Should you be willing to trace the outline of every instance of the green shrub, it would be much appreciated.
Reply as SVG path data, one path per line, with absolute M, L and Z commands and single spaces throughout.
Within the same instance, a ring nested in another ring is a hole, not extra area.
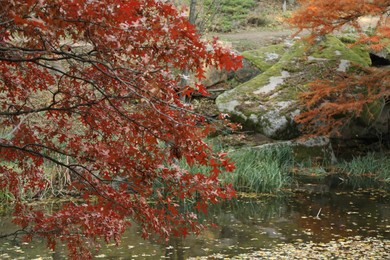
M 205 0 L 204 6 L 209 9 L 209 14 L 212 18 L 206 21 L 205 27 L 213 31 L 228 32 L 238 28 L 246 25 L 248 16 L 255 6 L 255 0 L 220 0 L 222 1 Z
M 219 11 L 215 17 L 214 21 L 210 21 L 210 26 L 212 30 L 213 29 L 217 31 L 228 32 L 238 28 L 246 25 L 248 16 L 252 8 L 254 8 L 255 4 L 254 0 L 225 0 L 221 2 L 221 6 Z M 218 8 L 218 6 L 214 6 L 210 8 Z M 209 0 L 205 2 L 212 2 Z

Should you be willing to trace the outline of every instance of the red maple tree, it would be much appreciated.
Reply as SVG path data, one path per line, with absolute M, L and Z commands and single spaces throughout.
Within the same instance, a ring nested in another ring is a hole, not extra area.
M 96 242 L 98 238 L 119 242 L 121 234 L 132 221 L 139 223 L 146 238 L 151 231 L 166 239 L 171 235 L 184 236 L 190 232 L 199 233 L 203 227 L 194 212 L 181 210 L 184 204 L 193 203 L 196 211 L 205 212 L 209 204 L 234 196 L 232 186 L 221 187 L 217 177 L 222 169 L 232 169 L 232 165 L 223 154 L 215 154 L 203 140 L 213 128 L 203 117 L 192 112 L 191 106 L 180 101 L 180 95 L 206 91 L 202 85 L 180 87 L 181 71 L 190 71 L 200 80 L 203 76 L 205 67 L 212 66 L 228 70 L 240 67 L 240 58 L 221 46 L 215 41 L 203 42 L 184 14 L 177 11 L 169 2 L 160 0 L 49 0 L 0 0 L 0 125 L 0 191 L 9 192 L 15 198 L 14 222 L 22 227 L 27 239 L 37 236 L 47 238 L 49 247 L 53 249 L 58 241 L 66 242 L 71 258 L 92 257 L 84 240 Z M 69 174 L 71 183 L 67 188 L 80 194 L 80 200 L 66 204 L 51 214 L 27 206 L 21 196 L 26 193 L 37 194 L 47 186 L 47 169 L 54 165 L 59 166 Z M 186 160 L 189 165 L 199 164 L 211 167 L 210 175 L 191 173 L 179 167 L 178 160 Z
M 302 94 L 302 99 L 308 110 L 296 117 L 296 121 L 303 124 L 305 131 L 317 134 L 339 134 L 339 130 L 364 112 L 370 114 L 369 108 L 373 102 L 381 101 L 384 107 L 384 102 L 390 95 L 390 74 L 388 70 L 373 68 L 359 68 L 354 74 L 342 73 L 335 73 L 331 76 L 332 80 L 319 80 L 311 83 L 309 91 Z M 368 48 L 374 51 L 379 51 L 390 45 L 390 0 L 302 0 L 300 9 L 295 12 L 289 21 L 291 25 L 297 27 L 301 31 L 306 30 L 310 32 L 309 40 L 313 40 L 317 37 L 335 32 L 340 33 L 346 29 L 353 29 L 357 32 L 358 38 L 354 44 L 364 44 Z M 361 21 L 367 17 L 372 23 L 368 32 Z M 377 115 L 371 114 L 373 120 Z

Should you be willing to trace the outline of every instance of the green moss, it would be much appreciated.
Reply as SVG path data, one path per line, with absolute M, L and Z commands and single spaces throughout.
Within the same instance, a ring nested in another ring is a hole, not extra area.
M 258 108 L 259 104 L 269 102 L 270 93 L 259 95 L 252 93 L 260 88 L 259 87 L 269 84 L 270 78 L 281 76 L 281 72 L 286 68 L 292 69 L 299 64 L 306 50 L 305 46 L 301 43 L 297 42 L 286 52 L 281 56 L 280 60 L 266 71 L 249 81 L 238 86 L 234 89 L 224 93 L 217 97 L 216 102 L 217 104 L 225 104 L 235 100 L 239 101 L 240 105 L 236 107 L 236 111 L 241 111 L 235 115 L 232 115 L 232 120 L 239 122 L 247 129 L 254 129 L 261 132 L 260 126 L 262 128 L 265 124 L 264 120 L 261 121 L 262 127 L 260 123 L 256 123 L 248 119 L 252 113 L 261 119 L 265 111 L 262 111 Z M 282 83 L 277 89 L 283 88 L 287 88 L 289 85 L 284 86 Z M 287 96 L 285 100 L 290 100 L 292 96 Z M 244 114 L 248 118 L 246 119 L 242 118 Z M 242 102 L 244 99 L 246 102 Z
M 345 60 L 349 60 L 350 62 L 364 66 L 370 66 L 371 62 L 368 51 L 362 46 L 357 46 L 353 49 L 348 48 L 341 40 L 334 36 L 327 36 L 324 40 L 319 43 L 316 47 L 311 49 L 311 53 L 310 55 L 316 58 L 322 58 L 332 60 L 338 60 L 342 59 Z M 341 55 L 337 55 L 338 52 Z
M 253 92 L 257 90 L 260 87 L 268 84 L 271 77 L 275 77 L 280 76 L 283 70 L 287 70 L 294 74 L 301 71 L 307 71 L 307 66 L 309 66 L 309 76 L 305 76 L 306 81 L 311 80 L 316 76 L 318 76 L 319 66 L 317 61 L 309 62 L 311 61 L 304 61 L 307 52 L 309 52 L 315 57 L 329 59 L 336 56 L 336 50 L 340 51 L 341 55 L 340 59 L 348 59 L 349 56 L 354 61 L 359 62 L 361 65 L 365 61 L 352 51 L 347 48 L 341 41 L 334 37 L 328 37 L 331 39 L 325 42 L 331 46 L 323 45 L 317 45 L 313 50 L 308 48 L 308 47 L 305 43 L 299 42 L 295 43 L 290 49 L 281 56 L 280 60 L 266 71 L 249 81 L 238 86 L 233 90 L 220 95 L 217 99 L 217 103 L 225 103 L 230 101 L 233 96 L 236 99 L 241 96 L 254 96 Z M 279 89 L 283 89 L 290 85 L 288 77 L 285 83 L 279 86 Z M 256 61 L 254 52 L 247 52 L 247 57 Z M 328 67 L 331 65 L 336 66 L 335 62 L 331 60 L 326 64 L 321 67 Z M 295 94 L 299 92 L 295 87 Z M 257 54 L 259 60 L 261 55 Z M 345 51 L 348 54 L 344 54 Z
M 268 84 L 270 77 L 280 76 L 283 68 L 288 67 L 294 67 L 297 57 L 302 57 L 304 53 L 305 49 L 300 43 L 296 43 L 295 45 L 291 47 L 289 51 L 284 53 L 278 62 L 272 66 L 266 71 L 247 82 L 244 83 L 238 86 L 232 91 L 226 92 L 217 98 L 217 102 L 228 102 L 233 96 L 237 98 L 237 94 L 242 95 L 246 93 L 252 96 L 255 95 L 252 93 L 260 87 Z
M 244 58 L 248 60 L 258 68 L 262 71 L 265 71 L 271 67 L 277 62 L 278 62 L 280 58 L 285 52 L 285 48 L 283 44 L 279 44 L 277 45 L 273 45 L 254 50 L 248 51 L 243 52 L 242 55 Z
M 367 66 L 371 66 L 371 60 L 368 50 L 367 52 L 367 47 L 364 45 L 361 44 L 357 45 L 353 45 L 351 48 L 352 51 L 358 55 L 363 59 L 364 59 L 364 63 L 361 65 Z
M 268 84 L 269 82 L 270 77 L 280 76 L 281 75 L 281 71 L 282 65 L 278 64 L 270 68 L 265 72 L 264 73 L 259 75 L 251 80 L 237 87 L 241 91 L 239 92 L 243 91 L 247 93 L 249 92 L 251 93 L 256 90 L 260 87 Z
M 346 34 L 348 33 L 344 34 L 338 35 L 336 37 L 342 42 L 345 44 L 352 44 L 356 42 L 358 38 L 359 37 L 355 34 Z
M 283 88 L 283 93 L 281 93 L 273 99 L 276 101 L 281 101 L 290 100 L 295 100 L 297 99 L 299 94 L 301 91 L 300 89 L 293 85 L 287 83 L 280 87 L 281 88 Z
M 355 52 L 334 36 L 329 36 L 322 41 L 312 45 L 301 41 L 297 42 L 287 51 L 280 58 L 280 60 L 263 73 L 229 91 L 224 93 L 217 98 L 216 102 L 219 108 L 223 108 L 230 104 L 235 104 L 233 120 L 240 122 L 246 128 L 260 132 L 273 122 L 267 122 L 265 114 L 273 110 L 280 110 L 277 103 L 291 101 L 291 105 L 278 112 L 281 116 L 285 116 L 288 122 L 292 117 L 291 113 L 298 109 L 298 94 L 307 89 L 308 83 L 316 79 L 330 79 L 329 71 L 336 71 L 340 65 L 341 60 L 348 60 L 353 64 L 357 64 L 365 66 L 369 66 L 369 55 L 367 51 L 363 49 L 359 49 Z M 272 77 L 279 77 L 285 75 L 275 89 L 268 92 L 255 94 L 261 88 L 269 84 Z M 257 51 L 246 52 L 247 57 L 261 64 L 261 53 Z M 288 130 L 295 131 L 293 127 L 283 127 L 282 133 L 278 133 L 278 136 L 286 135 L 291 136 Z M 254 114 L 260 121 L 256 122 L 249 117 Z M 282 74 L 283 70 L 289 72 L 289 74 Z M 350 66 L 350 70 L 355 66 Z M 265 106 L 264 110 L 260 106 Z

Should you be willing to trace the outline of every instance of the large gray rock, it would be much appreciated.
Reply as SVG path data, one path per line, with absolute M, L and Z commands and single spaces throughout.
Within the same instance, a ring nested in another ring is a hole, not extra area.
M 383 63 L 378 65 L 389 65 L 390 63 L 390 45 L 388 45 L 382 49 L 378 51 L 379 50 L 371 50 L 371 53 L 380 58 L 381 59 L 383 60 L 379 61 Z
M 226 83 L 228 78 L 228 73 L 224 70 L 213 68 L 206 68 L 205 77 L 201 82 L 206 88 L 209 88 L 221 83 Z
M 336 37 L 331 36 L 318 40 L 313 46 L 309 46 L 303 42 L 299 41 L 295 43 L 280 57 L 278 61 L 261 74 L 251 80 L 240 85 L 233 89 L 223 93 L 216 98 L 216 103 L 220 111 L 231 115 L 232 120 L 242 123 L 244 128 L 251 129 L 273 139 L 290 139 L 299 135 L 299 129 L 293 119 L 302 109 L 298 100 L 301 92 L 307 90 L 308 83 L 316 79 L 329 79 L 336 73 L 345 72 L 354 69 L 353 65 L 358 64 L 361 66 L 369 66 L 371 61 L 368 52 L 361 49 L 357 51 L 349 48 Z
M 280 60 L 280 59 L 286 51 L 290 45 L 286 44 L 281 43 L 283 44 L 279 44 L 262 47 L 258 49 L 254 50 L 246 51 L 241 54 L 244 58 L 246 60 L 250 62 L 254 65 L 262 72 L 266 71 L 267 70 Z
M 239 69 L 236 71 L 232 71 L 230 77 L 231 79 L 235 79 L 238 83 L 243 83 L 248 81 L 255 77 L 262 72 L 259 68 L 254 65 L 253 64 L 253 63 L 248 60 L 244 58 L 243 61 L 243 67 Z
M 334 152 L 331 141 L 328 137 L 320 136 L 306 139 L 289 141 L 280 141 L 272 143 L 264 144 L 257 146 L 253 147 L 253 149 L 266 149 L 270 147 L 276 146 L 287 146 L 292 148 L 294 159 L 297 162 L 303 162 L 309 159 L 316 160 L 326 163 L 331 163 L 333 164 L 337 162 L 337 159 Z

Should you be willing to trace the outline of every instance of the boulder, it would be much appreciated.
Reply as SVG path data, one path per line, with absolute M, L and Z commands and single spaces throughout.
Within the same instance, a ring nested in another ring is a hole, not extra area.
M 209 88 L 221 83 L 226 83 L 228 78 L 228 73 L 224 70 L 213 68 L 206 68 L 205 77 L 201 82 L 206 88 Z
M 263 47 L 256 50 L 246 51 L 241 54 L 243 57 L 243 67 L 235 71 L 228 72 L 217 68 L 209 67 L 205 68 L 205 78 L 200 82 L 208 89 L 219 89 L 224 90 L 229 89 L 229 81 L 233 80 L 236 83 L 240 84 L 248 81 L 255 77 L 259 74 L 265 71 L 273 65 L 278 61 L 285 51 L 287 47 L 283 44 L 280 44 Z M 189 81 L 193 82 L 194 80 L 193 76 L 191 76 Z
M 246 51 L 241 54 L 244 58 L 246 60 L 250 62 L 255 66 L 262 72 L 266 71 L 267 70 L 280 60 L 280 59 L 285 52 L 288 47 L 288 45 L 284 44 L 275 44 L 277 45 L 272 45 L 264 47 L 254 50 Z
M 308 89 L 308 83 L 316 79 L 331 79 L 335 73 L 342 73 L 359 69 L 353 65 L 369 66 L 371 63 L 368 51 L 361 48 L 355 50 L 347 47 L 343 42 L 332 35 L 319 39 L 311 46 L 302 41 L 297 41 L 273 64 L 263 73 L 231 90 L 225 92 L 217 97 L 216 104 L 221 112 L 230 114 L 232 120 L 241 123 L 245 129 L 249 129 L 274 139 L 281 140 L 287 140 L 299 136 L 299 128 L 292 119 L 302 110 L 299 100 L 299 94 Z M 266 54 L 257 53 L 257 58 L 265 60 Z
M 228 78 L 236 80 L 239 83 L 243 83 L 248 81 L 255 77 L 262 72 L 259 68 L 254 65 L 253 64 L 252 62 L 245 58 L 243 60 L 243 67 L 239 69 L 236 71 L 232 71 L 230 77 Z
M 373 140 L 378 139 L 384 141 L 386 138 L 386 141 L 390 140 L 390 108 L 389 97 L 383 97 L 376 100 L 371 103 L 364 106 L 358 118 L 354 118 L 348 126 L 343 128 L 341 132 L 341 137 L 345 139 L 351 139 L 355 138 L 364 139 L 371 139 Z M 390 76 L 390 66 L 386 67 L 381 67 L 380 69 L 388 71 Z
M 322 136 L 298 140 L 288 141 L 279 141 L 272 143 L 265 144 L 253 147 L 253 149 L 266 149 L 275 146 L 286 146 L 291 147 L 293 153 L 294 161 L 299 163 L 307 161 L 309 159 L 324 163 L 337 163 L 337 159 L 334 152 L 330 138 Z
M 369 51 L 370 57 L 372 64 L 372 66 L 377 67 L 387 66 L 390 65 L 390 44 L 388 44 L 381 49 L 379 50 L 370 49 Z M 343 43 L 351 45 L 351 47 L 354 51 L 358 53 L 364 51 L 362 52 L 366 52 L 368 46 L 364 44 L 357 44 L 358 39 L 359 41 L 359 36 L 356 34 L 351 33 L 353 34 L 344 34 L 339 37 L 339 38 Z
M 202 80 L 202 84 L 207 88 L 211 88 L 222 83 L 226 83 L 230 80 L 233 80 L 238 83 L 243 83 L 248 81 L 255 77 L 259 74 L 265 71 L 274 65 L 280 58 L 286 50 L 286 46 L 283 44 L 279 44 L 260 48 L 256 50 L 246 51 L 241 54 L 243 57 L 243 67 L 235 71 L 227 72 L 224 70 L 213 68 L 206 68 L 205 79 Z
M 375 60 L 376 61 L 378 66 L 386 66 L 390 65 L 390 45 L 388 45 L 379 51 L 373 50 L 372 49 L 370 53 L 373 61 Z

